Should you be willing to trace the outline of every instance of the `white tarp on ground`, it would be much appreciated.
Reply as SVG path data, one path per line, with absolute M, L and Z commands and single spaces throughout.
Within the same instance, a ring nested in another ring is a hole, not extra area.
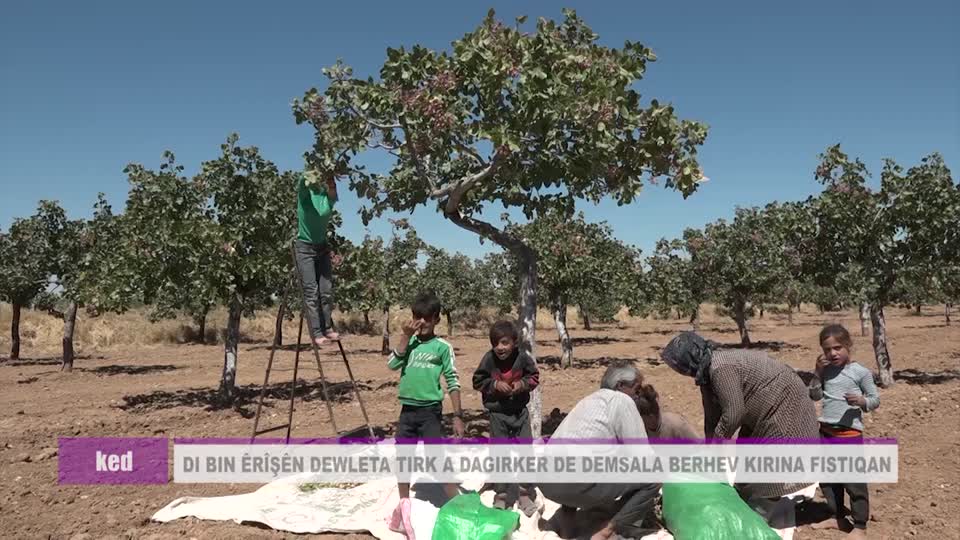
M 151 516 L 154 521 L 166 522 L 185 517 L 213 520 L 261 523 L 273 529 L 295 533 L 350 532 L 367 532 L 382 540 L 404 540 L 405 536 L 388 530 L 385 520 L 399 502 L 395 479 L 387 479 L 368 483 L 349 489 L 326 488 L 305 492 L 300 489 L 299 485 L 323 481 L 317 476 L 307 474 L 274 481 L 251 493 L 240 495 L 204 498 L 190 497 L 178 498 Z M 426 500 L 414 499 L 412 510 L 414 530 L 418 539 L 430 540 L 439 509 Z M 559 538 L 555 533 L 538 529 L 539 514 L 529 518 L 520 513 L 520 529 L 511 536 L 512 540 L 555 540 Z M 543 517 L 548 520 L 560 506 L 546 499 Z M 673 538 L 665 530 L 646 539 L 669 540 Z M 488 490 L 480 496 L 485 504 L 492 505 L 494 493 Z M 480 486 L 463 486 L 469 489 L 476 489 Z

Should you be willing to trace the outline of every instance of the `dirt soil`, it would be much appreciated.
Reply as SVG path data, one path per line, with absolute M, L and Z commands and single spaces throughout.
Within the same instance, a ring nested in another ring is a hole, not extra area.
M 217 408 L 215 396 L 223 355 L 219 346 L 161 345 L 83 351 L 72 374 L 60 373 L 57 350 L 25 351 L 30 358 L 0 362 L 0 407 L 4 412 L 0 431 L 0 530 L 6 538 L 302 538 L 314 535 L 293 535 L 244 524 L 183 520 L 166 524 L 150 523 L 149 516 L 177 497 L 237 494 L 253 491 L 258 485 L 171 484 L 155 486 L 87 486 L 57 485 L 57 458 L 50 454 L 60 436 L 249 437 L 259 388 L 262 381 L 268 350 L 266 343 L 246 343 L 241 350 L 238 381 L 242 392 L 236 408 Z M 892 308 L 887 317 L 897 384 L 882 391 L 882 407 L 865 417 L 867 437 L 896 437 L 900 444 L 900 483 L 871 486 L 871 538 L 960 538 L 960 325 L 946 327 L 941 313 L 932 308 L 920 316 Z M 557 367 L 559 352 L 555 331 L 544 321 L 538 332 L 545 414 L 556 408 L 565 412 L 598 385 L 601 373 L 612 359 L 632 359 L 658 390 L 666 409 L 684 414 L 694 425 L 703 425 L 699 393 L 691 380 L 676 374 L 658 360 L 658 350 L 677 332 L 688 328 L 683 321 L 637 320 L 617 325 L 596 325 L 591 332 L 573 324 L 576 365 L 566 371 Z M 817 353 L 817 334 L 822 324 L 841 321 L 856 335 L 854 355 L 865 365 L 875 367 L 869 337 L 861 337 L 855 313 L 818 314 L 809 308 L 789 326 L 785 316 L 769 314 L 751 322 L 753 339 L 773 356 L 794 366 L 810 370 Z M 348 336 L 344 339 L 373 424 L 381 435 L 391 435 L 399 410 L 396 394 L 397 375 L 387 369 L 379 351 L 380 337 Z M 315 372 L 307 363 L 303 397 L 297 401 L 294 437 L 331 436 Z M 483 331 L 475 330 L 448 338 L 455 344 L 460 378 L 468 380 L 487 345 Z M 487 427 L 477 392 L 464 392 L 469 436 L 485 436 Z M 704 319 L 703 334 L 724 344 L 739 341 L 732 322 L 710 314 Z M 362 420 L 356 403 L 343 391 L 334 407 L 340 425 L 359 426 Z M 287 410 L 282 388 L 276 388 L 265 421 L 282 424 Z M 803 540 L 843 538 L 838 531 L 815 531 L 803 525 L 796 536 Z M 328 378 L 337 381 L 348 379 L 341 366 L 329 364 Z M 278 354 L 279 366 L 292 366 L 293 352 L 289 349 Z M 366 535 L 316 535 L 325 538 L 371 538 Z M 277 372 L 275 381 L 289 380 L 290 372 Z

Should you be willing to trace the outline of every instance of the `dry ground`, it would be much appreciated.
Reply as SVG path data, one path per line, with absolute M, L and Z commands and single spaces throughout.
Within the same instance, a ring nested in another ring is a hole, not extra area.
M 81 321 L 80 357 L 72 374 L 58 372 L 57 325 L 39 313 L 25 316 L 26 340 L 21 361 L 0 361 L 0 407 L 4 412 L 0 427 L 0 529 L 6 538 L 270 538 L 303 537 L 245 525 L 187 520 L 166 524 L 149 523 L 149 515 L 177 497 L 235 494 L 252 491 L 257 485 L 65 486 L 57 485 L 57 459 L 43 456 L 43 450 L 56 447 L 58 436 L 247 437 L 251 431 L 255 400 L 267 358 L 266 337 L 272 324 L 269 315 L 245 322 L 248 338 L 241 351 L 238 384 L 243 388 L 237 408 L 217 409 L 214 397 L 223 357 L 220 346 L 162 343 L 184 338 L 185 330 L 177 321 L 152 326 L 120 316 Z M 873 520 L 869 527 L 874 538 L 960 538 L 960 326 L 945 327 L 941 312 L 932 308 L 921 316 L 891 308 L 888 323 L 898 383 L 882 392 L 882 407 L 865 418 L 868 437 L 897 437 L 900 442 L 900 483 L 871 486 Z M 557 369 L 558 346 L 553 328 L 544 318 L 538 333 L 545 413 L 556 407 L 565 412 L 597 385 L 605 364 L 614 359 L 634 359 L 664 399 L 664 408 L 682 413 L 696 425 L 703 421 L 699 394 L 690 380 L 679 376 L 658 361 L 657 350 L 686 325 L 682 322 L 638 319 L 585 331 L 574 323 L 576 366 L 566 370 Z M 809 370 L 817 351 L 816 336 L 821 324 L 841 321 L 857 334 L 855 358 L 873 368 L 869 337 L 859 337 L 859 326 L 854 313 L 816 314 L 808 308 L 791 327 L 780 314 L 752 321 L 753 338 L 776 358 Z M 373 423 L 381 433 L 389 434 L 397 417 L 396 375 L 387 370 L 379 351 L 379 336 L 348 336 L 345 341 Z M 314 370 L 306 370 L 303 400 L 298 400 L 294 436 L 330 436 Z M 481 329 L 453 336 L 461 378 L 468 378 L 487 345 Z M 463 404 L 469 415 L 468 433 L 477 437 L 487 432 L 478 394 L 466 390 Z M 733 322 L 707 314 L 702 333 L 719 342 L 736 342 Z M 357 403 L 345 397 L 334 406 L 341 424 L 360 425 Z M 798 539 L 843 538 L 840 532 L 821 532 L 802 527 Z M 277 399 L 268 410 L 269 421 L 281 423 L 286 402 Z M 1 307 L 0 324 L 9 329 L 9 306 Z M 334 381 L 346 380 L 345 372 L 340 367 L 327 374 Z M 293 353 L 288 350 L 279 355 L 280 364 L 291 365 Z M 211 323 L 214 335 L 222 317 L 218 315 Z M 9 338 L 0 341 L 0 350 L 8 351 Z M 286 339 L 290 340 L 294 327 L 288 324 Z M 342 538 L 370 538 L 362 534 Z

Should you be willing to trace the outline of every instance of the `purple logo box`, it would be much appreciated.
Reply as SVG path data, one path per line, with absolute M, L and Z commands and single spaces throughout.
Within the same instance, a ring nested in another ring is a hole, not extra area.
M 166 484 L 169 480 L 168 449 L 168 438 L 59 438 L 58 460 L 60 484 Z

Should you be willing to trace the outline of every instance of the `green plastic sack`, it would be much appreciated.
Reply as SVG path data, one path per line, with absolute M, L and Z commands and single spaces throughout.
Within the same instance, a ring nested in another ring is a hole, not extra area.
M 764 519 L 747 505 L 732 486 L 720 483 L 665 483 L 662 489 L 662 515 L 668 529 L 676 540 L 721 540 L 728 539 L 749 540 L 781 540 L 778 534 L 766 524 Z
M 443 505 L 439 511 L 432 535 L 432 540 L 502 540 L 507 537 L 519 526 L 519 514 L 510 511 L 491 508 L 482 504 L 479 494 L 473 492 L 459 495 Z

